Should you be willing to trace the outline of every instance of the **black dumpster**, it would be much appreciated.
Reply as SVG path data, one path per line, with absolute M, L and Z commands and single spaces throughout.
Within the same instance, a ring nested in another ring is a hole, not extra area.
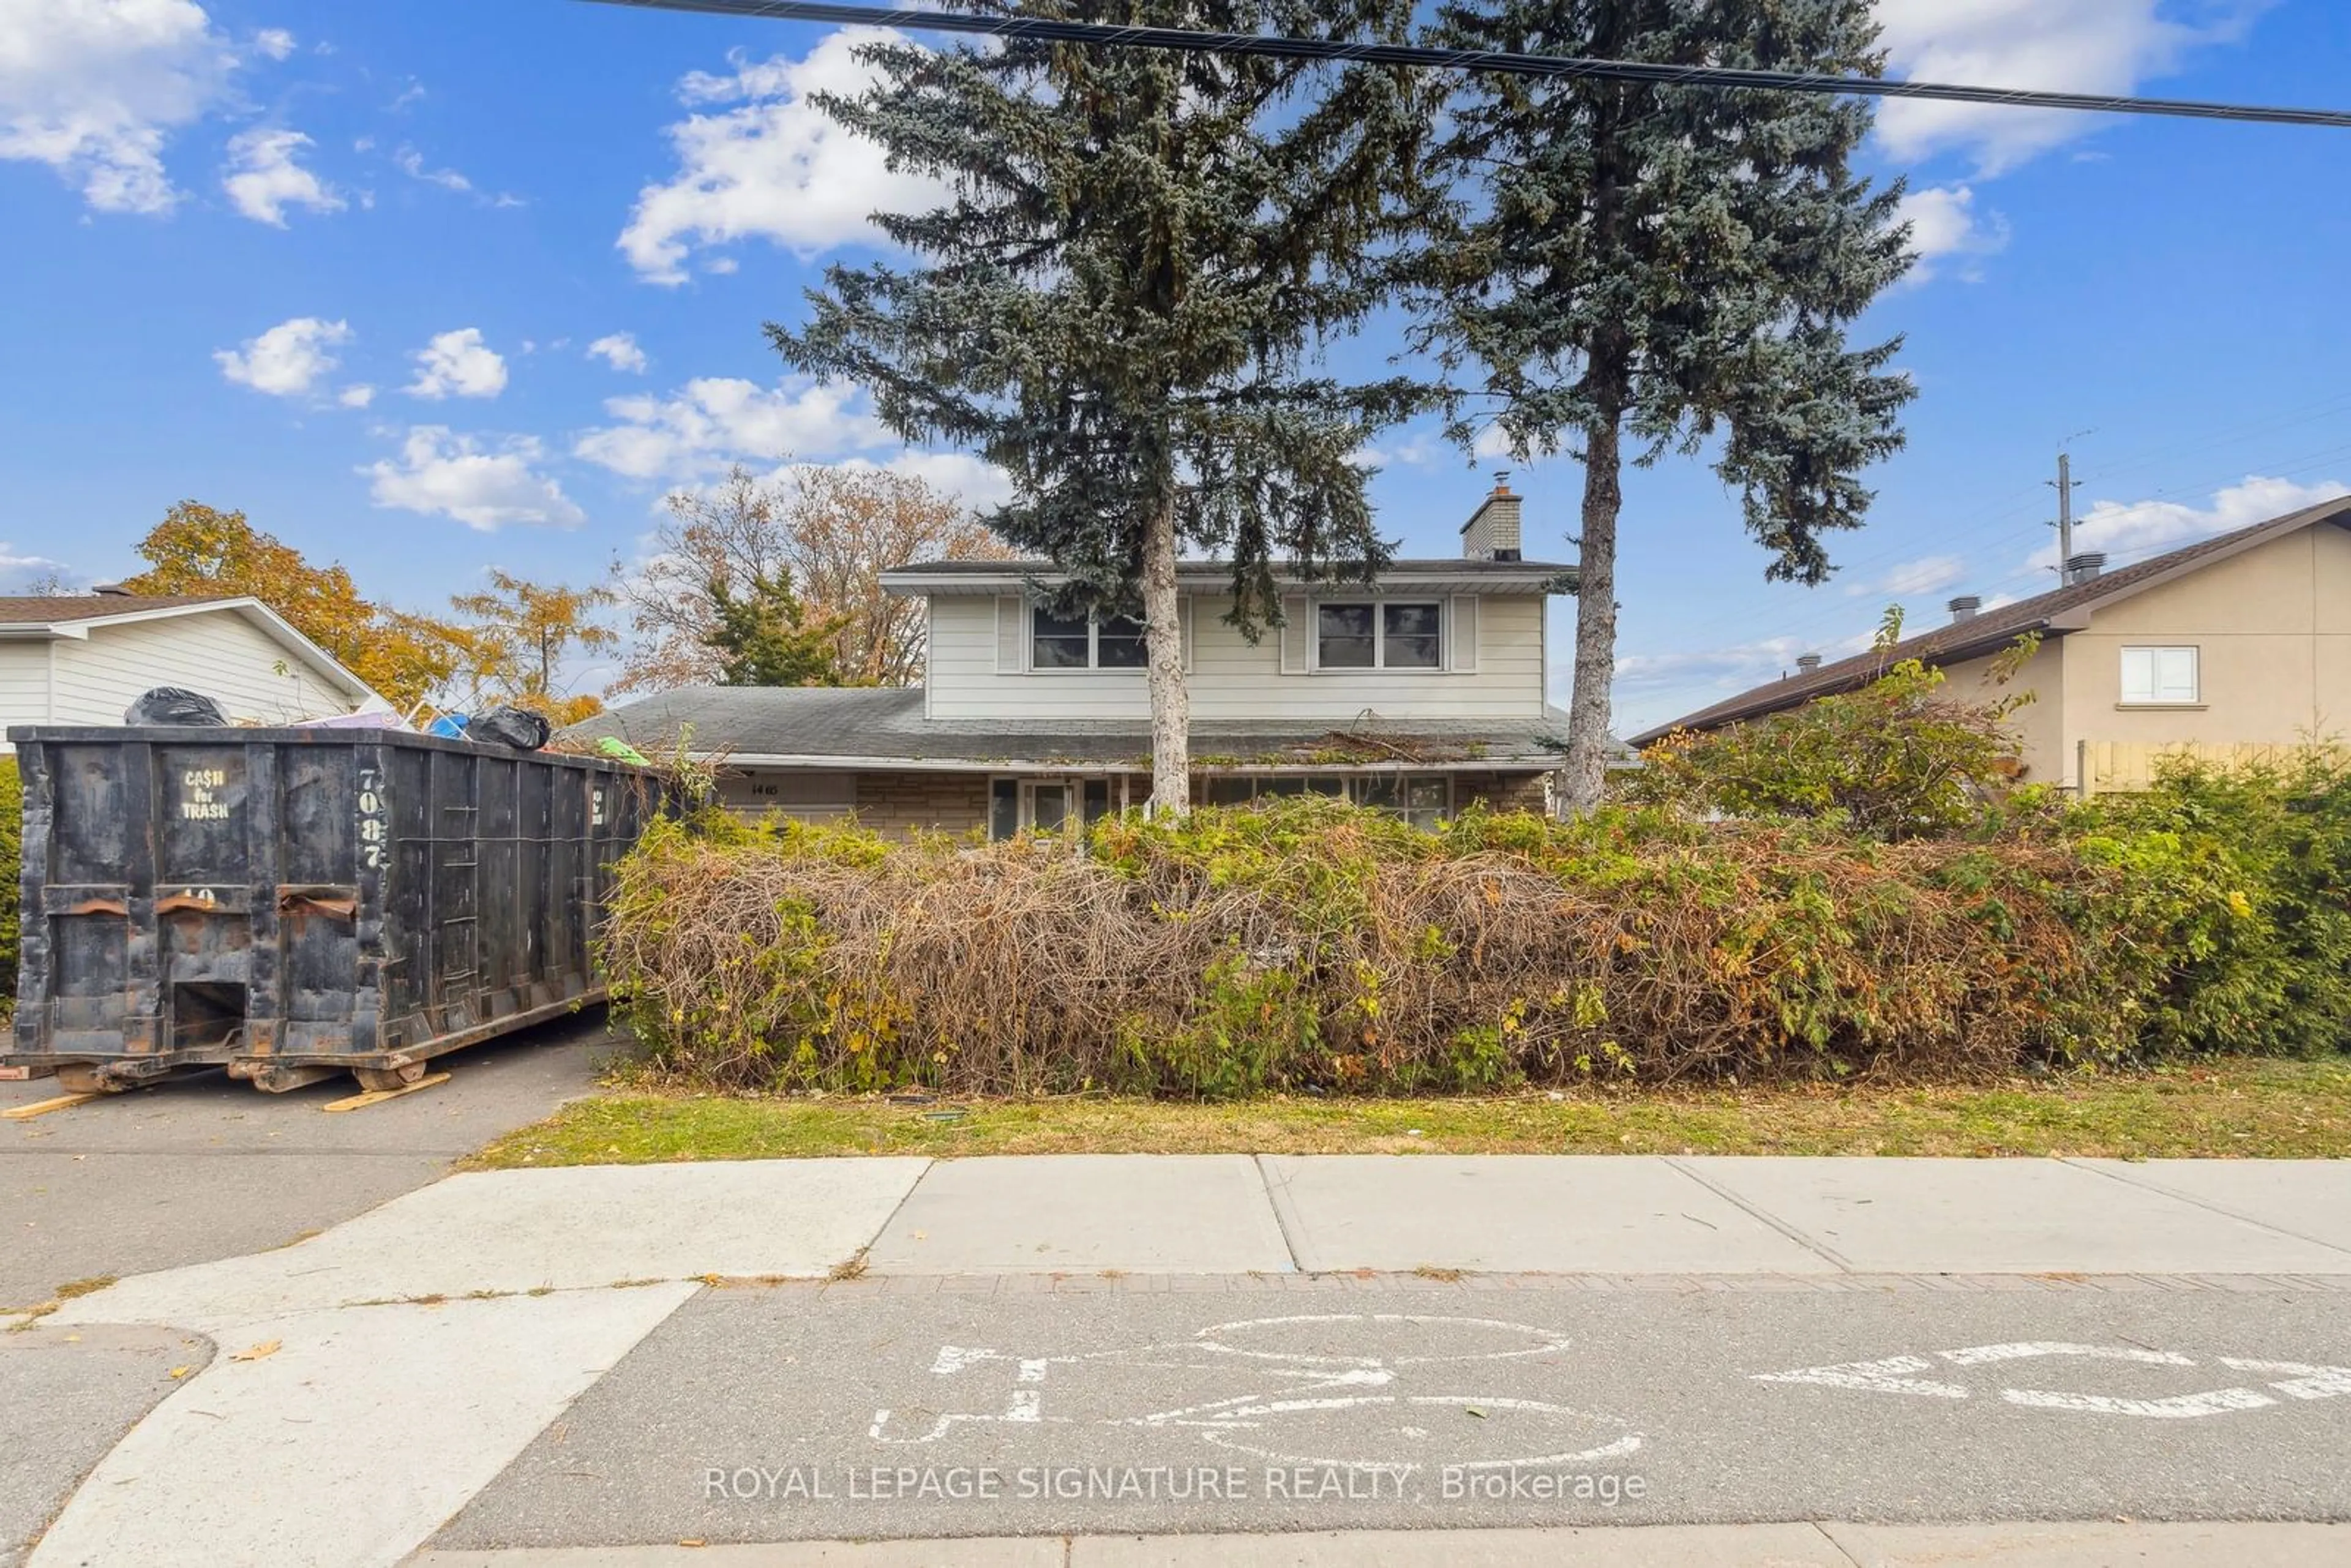
M 14 728 L 24 787 L 22 961 L 11 1062 L 54 1066 L 67 1089 L 120 1089 L 184 1066 L 216 1062 L 269 1090 L 350 1071 L 371 1089 L 413 1082 L 430 1058 L 601 998 L 589 951 L 616 858 L 632 845 L 661 799 L 654 775 L 603 758 L 529 753 L 381 728 Z

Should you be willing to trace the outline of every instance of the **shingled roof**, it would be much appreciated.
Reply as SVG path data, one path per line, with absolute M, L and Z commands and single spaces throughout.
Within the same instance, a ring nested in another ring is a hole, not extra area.
M 0 625 L 51 624 L 130 615 L 156 611 L 235 601 L 236 595 L 193 595 L 149 596 L 108 593 L 82 595 L 0 596 Z
M 1678 729 L 1707 730 L 1792 707 L 1813 699 L 1856 688 L 1876 678 L 1891 664 L 1910 659 L 1944 665 L 1993 653 L 2029 632 L 2054 637 L 2088 627 L 2090 616 L 2108 605 L 2315 524 L 2327 522 L 2351 529 L 2351 497 L 2337 497 L 2283 517 L 2215 537 L 1944 625 L 1899 642 L 1890 650 L 1875 649 L 1757 687 L 1633 737 L 1630 745 L 1642 747 Z
M 670 750 L 683 738 L 695 751 L 725 756 L 738 765 L 898 769 L 1135 768 L 1148 766 L 1149 727 L 1146 720 L 936 720 L 925 718 L 922 688 L 799 688 L 694 686 L 636 698 L 566 728 L 566 738 L 585 745 L 610 735 L 648 753 Z M 1522 721 L 1357 720 L 1353 722 L 1194 723 L 1189 731 L 1195 758 L 1265 766 L 1409 766 L 1545 772 L 1558 766 L 1558 739 L 1567 725 L 1564 712 L 1548 708 Z

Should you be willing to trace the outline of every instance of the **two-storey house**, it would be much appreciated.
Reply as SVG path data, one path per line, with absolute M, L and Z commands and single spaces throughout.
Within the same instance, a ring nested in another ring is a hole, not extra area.
M 2344 738 L 2351 725 L 2351 497 L 2339 497 L 2141 559 L 2109 563 L 2103 553 L 2082 553 L 2065 563 L 2060 586 L 2016 601 L 1987 606 L 1972 594 L 1949 601 L 1950 621 L 1894 645 L 1831 663 L 1806 654 L 1794 673 L 1635 737 L 1644 746 L 1679 729 L 1711 731 L 1867 685 L 1892 662 L 1913 658 L 1943 670 L 1949 693 L 1978 702 L 2026 693 L 2033 699 L 2012 714 L 2026 779 L 2091 792 L 2144 777 L 2127 756 L 2184 747 L 2225 754 Z M 1995 659 L 2028 632 L 2040 638 L 2037 653 L 2002 687 L 1991 681 Z
M 1573 587 L 1571 570 L 1521 558 L 1520 499 L 1501 476 L 1464 528 L 1459 558 L 1394 560 L 1374 585 L 1284 580 L 1282 623 L 1252 641 L 1228 622 L 1230 570 L 1216 561 L 1185 562 L 1178 573 L 1196 801 L 1227 805 L 1267 795 L 1318 793 L 1348 798 L 1426 824 L 1479 800 L 1501 808 L 1546 810 L 1566 716 L 1546 704 L 1546 600 Z M 627 702 L 569 730 L 576 739 L 614 735 L 648 752 L 674 747 L 723 761 L 722 797 L 732 807 L 814 818 L 849 816 L 886 831 L 1050 829 L 1146 802 L 1152 773 L 1142 625 L 1127 619 L 1057 617 L 1037 598 L 1051 570 L 1039 561 L 959 561 L 911 566 L 884 575 L 886 590 L 924 601 L 929 643 L 923 686 L 866 690 L 694 686 Z

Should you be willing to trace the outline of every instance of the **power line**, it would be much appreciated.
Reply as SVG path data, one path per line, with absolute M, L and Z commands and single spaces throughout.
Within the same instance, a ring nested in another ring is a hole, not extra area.
M 895 9 L 811 0 L 594 0 L 601 4 L 732 16 L 977 34 L 1010 38 L 1479 71 L 1534 77 L 1632 81 L 1667 87 L 1704 87 L 1945 100 L 2020 108 L 2177 117 L 2351 129 L 2351 111 L 2062 92 L 1708 66 L 1658 63 L 1068 21 L 1037 16 L 990 16 L 947 11 Z

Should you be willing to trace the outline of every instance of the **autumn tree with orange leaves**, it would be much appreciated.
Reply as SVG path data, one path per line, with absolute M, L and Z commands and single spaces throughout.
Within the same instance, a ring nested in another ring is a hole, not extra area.
M 378 605 L 360 596 L 349 571 L 340 564 L 315 567 L 292 547 L 252 527 L 242 511 L 223 512 L 192 499 L 177 503 L 136 548 L 150 568 L 120 584 L 127 592 L 142 595 L 250 595 L 270 608 L 396 707 L 409 710 L 438 692 L 459 672 L 464 657 L 460 630 L 441 621 Z
M 880 584 L 883 572 L 922 560 L 1008 559 L 1012 552 L 977 522 L 962 501 L 915 476 L 864 467 L 787 467 L 765 480 L 738 466 L 711 490 L 674 494 L 648 559 L 635 566 L 615 562 L 614 586 L 637 637 L 613 691 L 652 691 L 725 680 L 723 605 L 759 583 L 785 585 L 808 625 L 831 624 L 832 676 L 843 685 L 905 685 L 921 680 L 925 667 L 925 625 L 920 602 L 888 595 Z

